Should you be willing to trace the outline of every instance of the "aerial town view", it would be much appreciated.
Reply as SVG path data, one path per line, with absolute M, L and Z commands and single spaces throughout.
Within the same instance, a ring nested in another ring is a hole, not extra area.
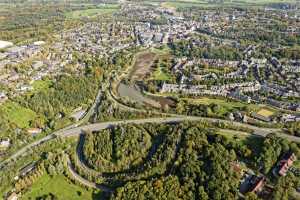
M 300 200 L 300 0 L 0 0 L 0 200 L 213 200 Z

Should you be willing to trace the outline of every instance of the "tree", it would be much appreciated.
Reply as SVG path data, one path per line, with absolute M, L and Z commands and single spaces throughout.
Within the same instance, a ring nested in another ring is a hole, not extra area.
M 295 191 L 295 187 L 294 189 L 295 183 L 295 178 L 292 174 L 288 173 L 287 176 L 283 177 L 280 177 L 276 185 L 275 186 L 273 194 L 273 199 L 276 200 L 289 200 L 289 198 Z
M 259 200 L 259 199 L 255 193 L 253 192 L 248 192 L 245 196 L 245 200 Z
M 198 191 L 198 198 L 202 200 L 209 200 L 209 197 L 205 191 L 204 187 L 203 186 L 199 186 Z

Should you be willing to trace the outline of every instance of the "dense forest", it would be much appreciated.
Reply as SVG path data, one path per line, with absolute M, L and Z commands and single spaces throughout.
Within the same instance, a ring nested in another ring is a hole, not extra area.
M 65 114 L 82 105 L 88 105 L 92 103 L 99 87 L 99 81 L 92 76 L 87 77 L 67 76 L 62 76 L 58 77 L 57 81 L 49 89 L 40 91 L 39 92 L 29 96 L 26 96 L 24 100 L 20 102 L 25 106 L 28 107 L 36 112 L 45 116 L 51 118 L 60 113 Z
M 150 147 L 151 143 L 151 138 L 147 132 L 140 127 L 132 126 L 128 125 L 128 126 L 105 130 L 100 134 L 92 134 L 87 138 L 85 148 L 84 150 L 85 154 L 85 158 L 87 159 L 89 166 L 98 170 L 99 171 L 117 171 L 138 162 L 146 156 L 147 151 Z
M 244 171 L 254 171 L 276 181 L 274 187 L 277 188 L 271 195 L 273 199 L 288 199 L 296 186 L 300 184 L 300 180 L 291 173 L 287 177 L 275 178 L 270 171 L 275 165 L 279 158 L 286 152 L 293 151 L 300 157 L 300 150 L 298 145 L 271 135 L 266 138 L 234 138 L 217 134 L 215 129 L 210 124 L 203 123 L 185 123 L 160 125 L 156 124 L 136 125 L 127 125 L 87 134 L 83 150 L 85 160 L 91 168 L 95 169 L 102 173 L 104 182 L 117 189 L 110 199 L 217 199 L 238 199 L 239 193 L 240 181 L 243 175 L 233 167 L 232 163 L 241 162 L 245 163 Z M 246 194 L 246 199 L 259 199 L 255 193 Z

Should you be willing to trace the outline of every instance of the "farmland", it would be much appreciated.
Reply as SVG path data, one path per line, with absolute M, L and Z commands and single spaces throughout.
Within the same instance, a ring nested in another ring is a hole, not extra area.
M 289 0 L 285 1 L 277 0 L 257 0 L 259 1 L 251 0 L 238 0 L 228 1 L 224 1 L 224 3 L 215 3 L 203 0 L 183 0 L 179 1 L 165 1 L 161 3 L 161 6 L 170 9 L 184 8 L 193 7 L 205 8 L 222 7 L 230 7 L 234 6 L 239 7 L 258 7 L 267 5 L 273 3 L 281 3 L 285 2 L 290 3 L 295 3 L 295 1 Z
M 111 14 L 118 10 L 119 7 L 120 6 L 112 4 L 114 5 L 100 6 L 98 8 L 86 9 L 82 10 L 78 10 L 66 13 L 66 17 L 70 19 L 78 19 L 84 17 L 94 17 L 100 15 L 107 14 Z

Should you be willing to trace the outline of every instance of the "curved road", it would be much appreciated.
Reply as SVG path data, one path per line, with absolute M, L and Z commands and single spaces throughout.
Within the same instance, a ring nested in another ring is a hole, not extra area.
M 73 127 L 68 129 L 64 129 L 53 133 L 47 136 L 24 147 L 18 151 L 10 157 L 4 161 L 0 163 L 0 168 L 7 163 L 12 160 L 14 160 L 21 156 L 26 154 L 26 152 L 32 148 L 41 144 L 57 137 L 68 137 L 77 136 L 82 133 L 86 131 L 97 131 L 105 129 L 113 126 L 132 123 L 136 124 L 153 123 L 173 123 L 185 121 L 201 121 L 201 120 L 209 122 L 220 122 L 232 124 L 232 125 L 247 128 L 253 130 L 253 134 L 264 137 L 269 133 L 273 133 L 280 137 L 284 138 L 288 140 L 300 143 L 300 137 L 297 137 L 290 135 L 279 133 L 280 129 L 275 129 L 261 128 L 254 126 L 237 122 L 233 122 L 228 120 L 224 120 L 211 118 L 200 117 L 186 116 L 178 116 L 176 117 L 152 118 L 116 121 L 114 121 L 97 123 L 93 124 L 86 125 L 78 127 Z
M 89 187 L 102 190 L 102 191 L 111 193 L 112 192 L 114 191 L 110 188 L 104 185 L 100 184 L 98 184 L 91 182 L 84 178 L 79 175 L 74 169 L 71 162 L 69 157 L 67 157 L 67 166 L 69 171 L 75 180 L 76 180 L 82 184 L 88 187 Z
M 77 122 L 63 129 L 57 131 L 22 148 L 18 151 L 5 160 L 0 163 L 0 169 L 12 160 L 15 160 L 19 157 L 24 156 L 32 148 L 57 137 L 66 137 L 77 136 L 85 131 L 98 131 L 109 127 L 118 125 L 123 124 L 134 123 L 138 124 L 151 123 L 172 123 L 184 121 L 199 121 L 201 120 L 211 122 L 219 122 L 228 123 L 237 126 L 248 128 L 253 130 L 253 134 L 258 135 L 264 137 L 270 133 L 276 133 L 280 137 L 288 139 L 288 140 L 300 143 L 300 137 L 296 137 L 291 135 L 280 133 L 280 129 L 275 129 L 261 128 L 254 126 L 242 123 L 219 119 L 213 118 L 200 117 L 180 115 L 160 112 L 154 111 L 150 113 L 155 114 L 159 114 L 169 116 L 161 118 L 161 117 L 142 119 L 115 121 L 105 122 L 92 124 L 81 126 L 80 125 L 87 122 L 90 117 L 93 113 L 96 108 L 97 104 L 101 102 L 102 92 L 106 89 L 108 89 L 108 95 L 111 100 L 120 107 L 127 110 L 134 112 L 148 112 L 141 109 L 134 108 L 124 105 L 117 101 L 113 95 L 110 90 L 110 84 L 105 84 L 102 88 L 100 87 L 93 104 L 89 110 L 83 118 Z

